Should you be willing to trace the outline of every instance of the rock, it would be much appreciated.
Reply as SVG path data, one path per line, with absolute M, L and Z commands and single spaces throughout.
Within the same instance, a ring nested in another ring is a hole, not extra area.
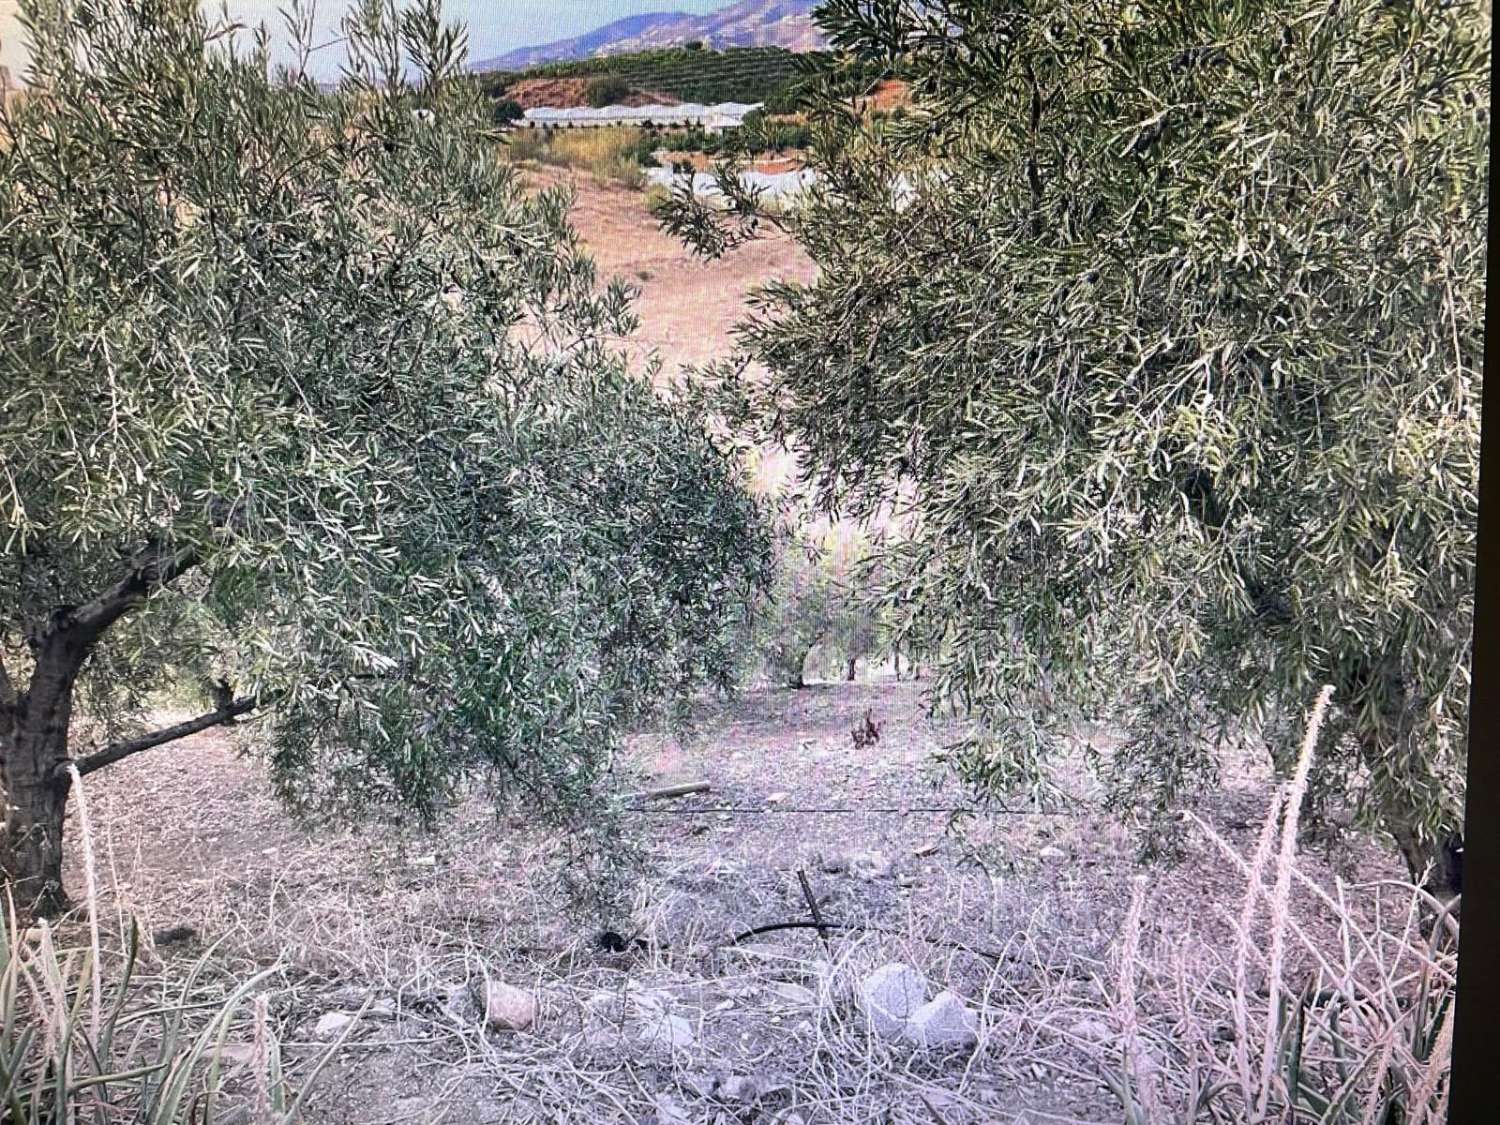
M 925 858 L 934 855 L 939 849 L 941 845 L 941 841 L 932 841 L 915 849 L 912 854 L 916 858 Z
M 950 991 L 944 991 L 912 1012 L 903 1033 L 908 1040 L 923 1048 L 959 1048 L 973 1045 L 978 1040 L 978 1022 L 974 1012 L 956 995 Z
M 367 1015 L 375 1018 L 388 1019 L 394 1019 L 397 1015 L 397 1009 L 394 1001 L 387 998 L 380 998 L 372 1001 L 366 1011 Z
M 355 1022 L 355 1016 L 345 1012 L 329 1012 L 320 1017 L 314 1028 L 314 1036 L 319 1039 L 327 1040 L 335 1038 Z
M 490 981 L 487 986 L 485 998 L 484 1015 L 485 1024 L 489 1029 L 499 1031 L 520 1031 L 530 1027 L 536 1018 L 537 1006 L 535 995 L 500 981 Z
M 866 852 L 849 856 L 848 867 L 850 873 L 867 882 L 887 877 L 892 873 L 892 861 L 882 853 L 876 852 Z
M 781 999 L 799 1007 L 812 1007 L 817 1005 L 817 995 L 812 990 L 800 985 L 790 982 L 775 982 L 770 985 L 770 990 Z
M 696 1042 L 696 1036 L 690 1023 L 682 1016 L 662 1014 L 647 1020 L 638 1037 L 638 1041 L 643 1045 L 676 1050 L 691 1048 Z
M 784 803 L 791 795 L 785 791 L 779 791 L 769 795 L 766 799 L 767 803 L 773 805 Z
M 691 1120 L 684 1107 L 667 1093 L 658 1093 L 654 1099 L 654 1108 L 657 1125 L 690 1125 Z
M 1049 845 L 1040 849 L 1037 854 L 1038 859 L 1049 862 L 1058 862 L 1067 860 L 1068 856 L 1066 852 L 1058 847 Z
M 908 1019 L 923 1003 L 926 997 L 926 982 L 920 973 L 904 963 L 889 963 L 871 973 L 861 981 L 858 989 L 860 1004 L 877 1033 L 889 1037 L 901 1036 Z

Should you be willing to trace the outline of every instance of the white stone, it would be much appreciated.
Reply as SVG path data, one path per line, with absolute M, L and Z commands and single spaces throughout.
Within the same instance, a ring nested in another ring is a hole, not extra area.
M 790 982 L 776 982 L 770 985 L 770 990 L 783 1000 L 797 1007 L 812 1007 L 817 1005 L 817 995 L 812 990 L 800 985 Z
M 537 1008 L 536 998 L 530 993 L 500 981 L 490 981 L 486 987 L 484 1014 L 486 1026 L 496 1031 L 518 1031 L 527 1029 L 535 1020 Z
M 894 1037 L 902 1035 L 909 1017 L 924 1003 L 926 996 L 926 981 L 919 972 L 904 963 L 890 963 L 867 975 L 858 987 L 861 1005 L 875 1030 L 883 1036 Z
M 882 853 L 876 852 L 854 854 L 849 858 L 848 867 L 851 873 L 862 880 L 869 882 L 889 876 L 893 869 L 891 860 Z
M 330 1012 L 324 1014 L 318 1021 L 314 1028 L 314 1035 L 320 1039 L 332 1039 L 339 1035 L 355 1021 L 355 1017 L 349 1013 L 341 1012 Z
M 1058 847 L 1049 845 L 1041 849 L 1037 854 L 1039 859 L 1046 861 L 1053 862 L 1065 861 L 1068 857 L 1067 853 Z
M 977 1017 L 958 996 L 950 991 L 943 991 L 911 1013 L 904 1031 L 905 1037 L 916 1045 L 927 1048 L 954 1048 L 970 1046 L 977 1042 L 978 1034 Z
M 662 1015 L 654 1018 L 647 1020 L 638 1038 L 644 1045 L 677 1049 L 686 1049 L 692 1047 L 697 1039 L 691 1025 L 685 1018 L 675 1015 Z

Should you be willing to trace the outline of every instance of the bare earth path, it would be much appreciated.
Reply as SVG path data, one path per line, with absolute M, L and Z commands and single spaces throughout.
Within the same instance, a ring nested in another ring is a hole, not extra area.
M 637 309 L 642 325 L 629 347 L 638 358 L 653 348 L 659 352 L 670 374 L 679 365 L 696 365 L 724 356 L 730 348 L 730 330 L 744 312 L 746 295 L 755 287 L 773 278 L 807 282 L 816 277 L 816 267 L 788 236 L 768 229 L 764 237 L 712 263 L 695 258 L 681 243 L 660 231 L 648 210 L 645 194 L 548 167 L 527 168 L 527 180 L 541 187 L 570 181 L 579 193 L 570 215 L 582 242 L 597 263 L 602 281 L 616 275 L 641 291 Z

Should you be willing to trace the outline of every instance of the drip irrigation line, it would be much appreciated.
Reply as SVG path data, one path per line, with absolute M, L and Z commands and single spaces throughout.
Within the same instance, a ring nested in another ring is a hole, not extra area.
M 625 806 L 625 812 L 677 815 L 695 815 L 715 813 L 832 814 L 885 813 L 887 814 L 936 813 L 959 813 L 1057 817 L 1068 818 L 1085 816 L 1086 812 L 1075 810 L 1049 811 L 1001 807 L 993 808 L 934 806 L 846 807 L 730 806 L 686 807 L 656 806 Z

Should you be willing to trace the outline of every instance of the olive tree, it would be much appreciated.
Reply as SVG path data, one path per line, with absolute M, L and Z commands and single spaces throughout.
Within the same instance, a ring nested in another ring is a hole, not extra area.
M 747 315 L 741 361 L 714 370 L 726 400 L 801 454 L 809 484 L 837 514 L 869 516 L 899 489 L 913 496 L 907 537 L 886 552 L 892 592 L 937 659 L 935 691 L 974 704 L 982 732 L 958 754 L 973 778 L 998 787 L 1038 773 L 1072 718 L 1114 717 L 1129 725 L 1129 743 L 1108 761 L 1116 796 L 1137 809 L 1164 810 L 1215 775 L 1226 738 L 1289 748 L 1283 729 L 1326 681 L 1337 688 L 1310 800 L 1313 814 L 1344 804 L 1392 835 L 1412 873 L 1454 883 L 1452 839 L 1460 824 L 1473 592 L 1487 182 L 1489 14 L 1476 0 L 1168 0 L 1149 6 L 1118 0 L 828 0 L 819 16 L 848 68 L 875 64 L 910 81 L 913 104 L 901 119 L 862 118 L 832 76 L 809 100 L 818 183 L 800 210 L 778 218 L 725 174 L 726 208 L 676 196 L 665 224 L 708 254 L 724 252 L 772 221 L 789 227 L 820 268 L 816 282 L 768 286 Z
M 836 594 L 829 570 L 824 566 L 820 546 L 806 535 L 786 534 L 778 545 L 772 580 L 754 613 L 752 633 L 755 651 L 760 654 L 766 671 L 783 687 L 804 689 L 807 661 L 814 648 L 828 637 L 835 624 Z
M 561 817 L 601 784 L 622 728 L 651 705 L 723 672 L 735 609 L 762 579 L 770 541 L 740 474 L 685 404 L 667 404 L 627 368 L 613 341 L 633 324 L 626 290 L 600 286 L 567 223 L 565 195 L 523 191 L 490 129 L 489 104 L 462 73 L 464 38 L 426 1 L 403 13 L 371 0 L 345 18 L 349 63 L 338 91 L 323 93 L 305 73 L 308 20 L 290 17 L 302 48 L 294 65 L 272 68 L 264 32 L 245 50 L 193 0 L 22 0 L 31 51 L 30 97 L 0 117 L 0 767 L 6 805 L 0 859 L 23 899 L 47 911 L 62 906 L 61 841 L 71 780 L 195 731 L 253 716 L 275 786 L 295 812 L 332 816 L 399 808 L 429 819 L 472 777 Z M 213 685 L 204 714 L 160 731 L 146 728 L 154 690 L 189 682 Z

